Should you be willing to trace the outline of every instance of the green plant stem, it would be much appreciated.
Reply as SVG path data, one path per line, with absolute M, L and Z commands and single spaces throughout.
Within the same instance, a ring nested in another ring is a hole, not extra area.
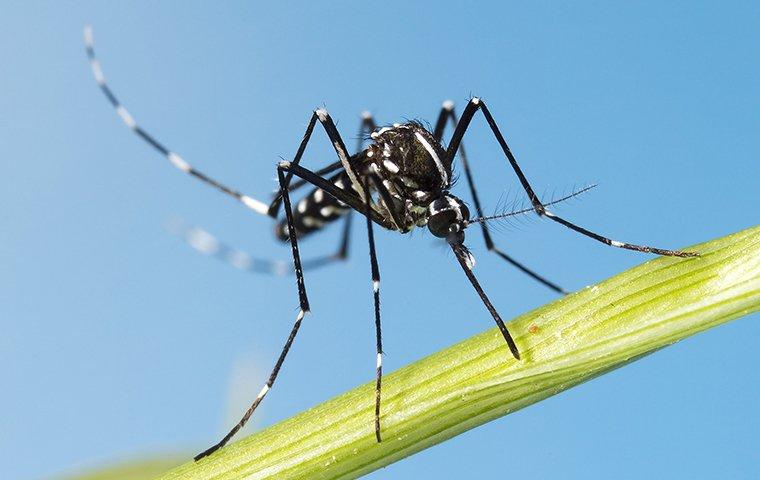
M 489 421 L 539 401 L 684 338 L 760 308 L 760 227 L 756 227 L 690 248 L 702 254 L 696 259 L 658 258 L 516 318 L 508 324 L 522 354 L 522 361 L 514 360 L 497 329 L 492 329 L 385 376 L 383 395 L 382 420 L 383 443 L 376 443 L 373 428 L 374 386 L 371 382 L 242 440 L 197 463 L 187 463 L 165 475 L 163 479 L 354 479 Z

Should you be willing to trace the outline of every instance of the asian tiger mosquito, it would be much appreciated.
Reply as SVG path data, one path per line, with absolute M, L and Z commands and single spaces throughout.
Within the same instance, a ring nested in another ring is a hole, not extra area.
M 554 214 L 547 207 L 580 194 L 593 187 L 588 187 L 547 203 L 541 203 L 520 167 L 484 101 L 477 97 L 471 97 L 459 119 L 451 101 L 444 102 L 432 132 L 415 120 L 378 129 L 370 113 L 363 114 L 357 153 L 350 155 L 332 119 L 326 109 L 314 110 L 293 161 L 280 161 L 277 167 L 279 190 L 270 203 L 265 203 L 229 187 L 197 170 L 139 126 L 110 89 L 94 52 L 92 29 L 87 25 L 84 30 L 85 48 L 95 80 L 125 125 L 162 155 L 176 168 L 234 198 L 256 213 L 277 219 L 282 205 L 286 217 L 278 222 L 275 230 L 277 237 L 291 245 L 300 309 L 290 333 L 267 381 L 239 422 L 216 444 L 194 457 L 196 461 L 223 447 L 245 424 L 273 385 L 305 316 L 310 310 L 303 272 L 305 267 L 319 265 L 346 257 L 352 211 L 365 215 L 369 245 L 376 334 L 376 384 L 374 430 L 377 441 L 381 442 L 380 413 L 382 370 L 382 344 L 380 310 L 380 276 L 374 239 L 373 222 L 388 230 L 407 233 L 416 227 L 427 226 L 431 233 L 447 242 L 466 276 L 496 323 L 513 357 L 519 361 L 520 353 L 510 333 L 473 273 L 474 258 L 464 244 L 466 227 L 479 223 L 487 249 L 539 282 L 561 295 L 567 292 L 505 253 L 494 244 L 487 226 L 487 221 L 531 211 L 588 237 L 612 247 L 676 257 L 697 257 L 696 253 L 658 248 L 617 241 L 588 230 Z M 484 216 L 462 140 L 477 111 L 481 112 L 528 197 L 532 208 L 491 216 Z M 336 254 L 315 259 L 308 263 L 301 261 L 297 240 L 340 218 L 345 218 L 339 250 Z M 315 172 L 301 166 L 300 162 L 317 122 L 324 128 L 339 160 Z M 458 152 L 477 216 L 471 219 L 469 209 L 461 199 L 451 194 L 453 161 Z M 309 184 L 315 188 L 293 207 L 289 193 Z M 447 146 L 441 142 L 447 121 L 455 128 Z M 370 133 L 371 144 L 362 150 L 365 133 Z M 292 182 L 294 174 L 299 181 Z

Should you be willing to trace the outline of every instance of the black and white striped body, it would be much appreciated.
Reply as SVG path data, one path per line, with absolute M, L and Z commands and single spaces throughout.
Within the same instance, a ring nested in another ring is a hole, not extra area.
M 434 200 L 446 197 L 451 184 L 451 162 L 445 162 L 445 151 L 429 131 L 416 121 L 383 128 L 372 134 L 373 143 L 363 151 L 355 155 L 351 159 L 363 181 L 368 174 L 376 175 L 390 195 L 392 205 L 388 206 L 382 197 L 374 200 L 383 217 L 392 218 L 391 209 L 399 213 L 399 224 L 391 223 L 390 228 L 405 234 L 415 227 L 427 225 L 429 216 L 436 213 L 429 208 Z M 299 238 L 318 230 L 349 212 L 351 208 L 317 187 L 295 204 L 293 219 Z M 347 172 L 343 171 L 328 179 L 337 187 L 360 195 L 360 189 L 351 181 Z M 288 240 L 287 223 L 284 219 L 277 223 L 275 231 L 278 238 L 284 241 Z M 376 189 L 371 188 L 374 195 Z
M 326 193 L 321 188 L 316 188 L 294 205 L 293 220 L 299 239 L 320 229 L 344 216 L 351 211 L 350 207 Z M 289 240 L 287 220 L 283 218 L 275 225 L 275 234 L 278 239 L 284 242 Z M 352 184 L 344 171 L 330 177 L 330 182 L 342 189 Z

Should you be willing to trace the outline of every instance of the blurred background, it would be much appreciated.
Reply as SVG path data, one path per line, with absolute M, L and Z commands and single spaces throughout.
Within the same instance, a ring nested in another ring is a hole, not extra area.
M 484 97 L 537 191 L 558 192 L 586 182 L 600 182 L 596 190 L 559 210 L 570 220 L 618 239 L 675 249 L 755 225 L 759 203 L 757 137 L 760 126 L 759 6 L 753 2 L 530 3 L 386 2 L 372 4 L 299 2 L 273 6 L 272 2 L 5 2 L 0 20 L 0 328 L 0 461 L 5 479 L 43 479 L 144 456 L 186 458 L 220 438 L 260 388 L 292 324 L 298 301 L 292 279 L 247 274 L 195 252 L 165 228 L 174 217 L 203 227 L 233 245 L 264 258 L 289 260 L 289 249 L 273 239 L 271 222 L 179 173 L 126 129 L 93 82 L 82 44 L 82 25 L 92 23 L 98 52 L 108 81 L 140 124 L 198 168 L 259 198 L 274 190 L 275 163 L 294 154 L 312 108 L 325 105 L 352 146 L 362 109 L 372 110 L 381 124 L 415 118 L 434 121 L 442 100 L 453 99 L 461 109 L 471 94 Z M 760 478 L 757 347 L 760 324 L 754 315 L 689 339 L 619 370 L 376 472 L 367 478 L 643 478 Z M 312 308 L 275 387 L 253 419 L 253 429 L 261 428 L 373 378 L 375 357 L 367 240 L 356 228 L 349 262 L 306 274 Z M 450 253 L 424 231 L 405 236 L 376 231 L 383 282 L 385 364 L 388 372 L 493 325 Z M 494 237 L 509 253 L 566 288 L 576 290 L 647 260 L 649 256 L 605 247 L 554 224 L 531 219 Z M 554 299 L 553 293 L 486 252 L 481 236 L 474 229 L 467 240 L 479 261 L 476 273 L 502 315 L 507 319 Z M 487 211 L 521 190 L 480 116 L 465 139 Z M 340 229 L 335 227 L 301 245 L 304 258 L 335 250 Z M 335 159 L 322 131 L 317 131 L 304 164 L 315 168 Z M 456 190 L 468 199 L 463 181 Z

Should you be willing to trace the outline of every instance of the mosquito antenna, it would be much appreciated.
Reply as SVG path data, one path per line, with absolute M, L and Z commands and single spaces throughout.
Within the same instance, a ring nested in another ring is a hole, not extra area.
M 534 212 L 534 207 L 529 207 L 494 215 L 474 218 L 469 220 L 467 224 L 478 223 L 482 223 L 494 220 L 503 219 L 529 213 Z M 554 205 L 571 199 L 589 191 L 597 186 L 597 184 L 592 184 L 575 191 L 574 189 L 571 193 L 559 198 L 552 200 L 542 205 L 547 206 Z

